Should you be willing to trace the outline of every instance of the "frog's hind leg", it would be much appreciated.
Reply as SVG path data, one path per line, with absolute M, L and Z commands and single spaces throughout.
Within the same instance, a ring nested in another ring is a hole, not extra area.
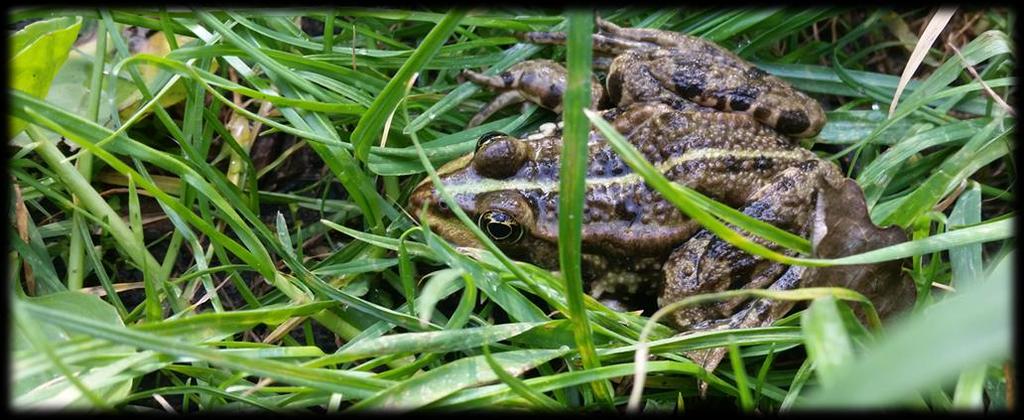
M 816 100 L 796 90 L 780 79 L 717 47 L 693 51 L 673 48 L 646 51 L 639 57 L 661 85 L 688 100 L 724 111 L 736 112 L 749 114 L 756 120 L 786 135 L 796 137 L 811 137 L 820 132 L 826 120 L 822 107 Z
M 724 319 L 706 321 L 694 328 L 702 331 L 727 330 L 768 326 L 791 310 L 796 302 L 758 298 L 731 317 Z M 716 347 L 687 352 L 686 356 L 709 372 L 713 371 L 723 360 L 727 351 L 727 347 Z M 808 268 L 799 266 L 789 266 L 781 276 L 767 289 L 772 291 L 779 290 L 788 290 L 796 288 L 804 281 Z M 705 395 L 708 387 L 707 382 L 699 381 L 699 391 L 701 396 Z
M 795 268 L 746 253 L 705 230 L 694 236 L 671 255 L 664 266 L 665 282 L 659 298 L 660 307 L 690 296 L 732 289 L 790 288 L 799 285 L 804 268 Z M 808 160 L 782 170 L 752 194 L 743 209 L 743 213 L 798 235 L 807 236 L 812 228 L 812 218 L 819 189 L 823 182 L 823 174 L 835 168 L 814 160 Z M 685 307 L 674 312 L 669 319 L 679 328 L 692 331 L 753 327 L 770 324 L 782 313 L 787 312 L 793 303 L 755 300 L 753 304 L 737 312 L 750 298 L 740 297 L 703 305 Z M 722 352 L 695 352 L 704 368 L 710 371 L 720 363 Z M 781 247 L 763 238 L 751 237 L 752 241 L 777 251 Z M 783 254 L 794 255 L 793 251 L 784 249 Z
M 472 118 L 466 126 L 466 128 L 476 127 L 495 113 L 500 110 L 508 106 L 525 102 L 526 98 L 518 91 L 510 90 L 501 93 L 493 99 L 487 104 L 476 114 Z

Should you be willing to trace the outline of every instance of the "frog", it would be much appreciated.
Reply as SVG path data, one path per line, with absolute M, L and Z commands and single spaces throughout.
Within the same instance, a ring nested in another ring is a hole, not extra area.
M 622 27 L 598 18 L 599 33 L 593 35 L 595 53 L 603 54 L 594 66 L 607 69 L 605 85 L 592 81 L 592 107 L 670 181 L 684 185 L 759 220 L 811 241 L 813 257 L 836 258 L 907 241 L 906 233 L 896 225 L 884 229 L 871 223 L 861 188 L 835 164 L 800 146 L 798 139 L 816 135 L 825 123 L 825 113 L 817 101 L 710 41 L 669 31 Z M 660 195 L 624 162 L 599 132 L 588 133 L 588 155 L 581 236 L 581 268 L 591 296 L 619 310 L 662 307 L 690 296 L 733 289 L 789 290 L 800 287 L 835 286 L 850 288 L 867 296 L 883 316 L 902 311 L 913 299 L 915 287 L 900 277 L 902 261 L 850 266 L 812 267 L 788 265 L 747 253 L 718 237 Z M 522 137 L 494 131 L 479 137 L 473 152 L 444 164 L 437 171 L 440 181 L 458 205 L 507 256 L 553 270 L 558 269 L 559 174 L 563 124 L 548 123 Z M 501 92 L 470 121 L 477 125 L 501 108 L 522 101 L 559 112 L 567 72 L 557 63 L 546 59 L 523 62 L 494 77 L 464 70 L 463 79 Z M 666 323 L 684 333 L 767 326 L 794 308 L 794 302 L 761 298 L 741 297 L 678 309 L 670 314 Z M 436 233 L 457 246 L 483 248 L 479 240 L 454 214 L 427 178 L 410 193 L 408 208 Z M 693 351 L 689 355 L 709 372 L 723 359 L 724 348 Z M 564 44 L 565 35 L 557 32 L 529 32 L 519 38 L 541 44 Z M 784 255 L 795 256 L 796 252 L 761 237 L 746 235 L 750 240 Z

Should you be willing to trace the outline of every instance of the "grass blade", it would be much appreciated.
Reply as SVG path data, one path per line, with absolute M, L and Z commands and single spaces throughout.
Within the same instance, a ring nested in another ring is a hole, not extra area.
M 1003 258 L 985 281 L 977 287 L 936 304 L 923 316 L 907 319 L 892 328 L 883 339 L 858 361 L 843 366 L 835 373 L 836 380 L 831 387 L 819 390 L 796 407 L 809 409 L 842 408 L 891 407 L 912 397 L 915 391 L 954 378 L 962 369 L 993 360 L 1011 356 L 1011 326 L 1013 321 L 1011 301 L 1012 255 Z M 928 357 L 921 357 L 921 349 L 927 349 Z
M 384 410 L 399 412 L 415 409 L 438 400 L 467 387 L 496 380 L 498 376 L 490 368 L 483 355 L 461 359 L 399 383 L 359 402 L 351 407 L 349 411 Z M 493 355 L 494 360 L 512 375 L 518 375 L 552 359 L 568 353 L 570 349 L 565 348 L 557 350 L 521 350 L 504 352 Z
M 467 12 L 463 9 L 455 9 L 448 12 L 426 37 L 413 54 L 398 71 L 379 94 L 370 107 L 361 117 L 352 134 L 352 142 L 355 147 L 355 156 L 363 162 L 367 162 L 370 147 L 376 139 L 388 116 L 393 114 L 397 106 L 405 95 L 407 85 L 415 73 L 419 72 L 426 62 L 433 57 L 455 29 Z
M 566 285 L 567 315 L 572 322 L 575 340 L 585 369 L 601 367 L 594 348 L 591 328 L 584 305 L 584 294 L 581 266 L 581 236 L 586 173 L 588 165 L 588 145 L 589 124 L 583 112 L 590 106 L 590 97 L 592 54 L 592 36 L 594 17 L 592 10 L 571 9 L 566 12 L 568 18 L 567 65 L 568 74 L 563 107 L 563 119 L 565 123 L 559 178 L 558 227 L 559 238 L 558 242 L 561 273 Z M 610 384 L 602 381 L 591 384 L 596 397 L 610 406 L 612 394 Z

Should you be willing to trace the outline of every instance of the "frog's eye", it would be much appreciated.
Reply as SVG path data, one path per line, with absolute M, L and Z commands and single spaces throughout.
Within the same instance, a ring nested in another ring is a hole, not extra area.
M 526 160 L 529 148 L 523 141 L 503 133 L 492 132 L 482 136 L 478 141 L 473 157 L 473 165 L 477 172 L 486 177 L 497 179 L 507 178 L 515 174 Z
M 500 244 L 511 244 L 520 240 L 523 235 L 523 228 L 513 216 L 501 210 L 490 210 L 481 214 L 477 224 L 491 239 Z
M 505 137 L 509 137 L 509 135 L 505 133 L 498 131 L 491 131 L 486 133 L 479 137 L 475 146 L 474 153 L 478 152 L 481 148 L 483 146 L 495 139 Z

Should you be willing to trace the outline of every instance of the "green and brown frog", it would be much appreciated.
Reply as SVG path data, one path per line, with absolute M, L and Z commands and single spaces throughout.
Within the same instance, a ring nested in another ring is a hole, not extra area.
M 861 189 L 834 164 L 797 145 L 794 137 L 814 137 L 825 124 L 825 113 L 816 101 L 710 41 L 668 31 L 620 27 L 598 18 L 599 31 L 593 38 L 597 66 L 608 70 L 605 86 L 593 80 L 594 101 L 603 116 L 667 177 L 763 221 L 812 240 L 815 257 L 829 258 L 849 255 L 905 241 L 905 233 L 896 227 L 881 230 L 870 222 Z M 815 269 L 784 265 L 741 251 L 706 230 L 658 194 L 624 163 L 600 134 L 591 131 L 582 232 L 582 268 L 592 296 L 626 309 L 641 308 L 654 301 L 659 307 L 696 294 L 743 288 L 789 289 L 812 286 L 842 286 L 868 295 L 882 315 L 897 311 L 913 301 L 914 285 L 900 278 L 900 262 Z M 480 138 L 474 153 L 447 163 L 437 171 L 446 189 L 463 209 L 507 255 L 552 269 L 558 269 L 558 181 L 562 141 L 560 124 L 549 124 L 523 138 L 493 132 Z M 492 78 L 467 70 L 461 77 L 501 92 L 469 124 L 477 125 L 502 107 L 528 100 L 560 113 L 567 70 L 548 59 L 522 62 Z M 794 303 L 764 299 L 735 299 L 675 311 L 669 323 L 683 331 L 766 326 L 789 311 Z M 416 188 L 410 199 L 410 209 L 425 218 L 437 233 L 459 246 L 480 246 L 477 240 L 440 200 L 428 178 Z M 520 36 L 533 43 L 560 44 L 566 40 L 562 33 L 532 32 Z M 706 368 L 713 369 L 724 353 L 720 350 L 694 354 Z M 781 247 L 757 237 L 755 241 L 778 251 Z

